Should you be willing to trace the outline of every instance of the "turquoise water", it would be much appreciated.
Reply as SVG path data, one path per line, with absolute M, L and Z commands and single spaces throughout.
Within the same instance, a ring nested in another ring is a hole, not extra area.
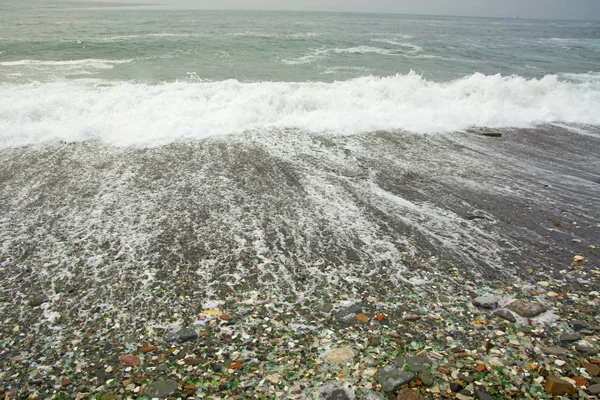
M 367 133 L 380 130 L 440 133 L 461 130 L 476 126 L 501 127 L 525 127 L 550 123 L 600 125 L 600 22 L 547 21 L 366 14 L 175 10 L 146 7 L 108 7 L 103 4 L 7 0 L 0 4 L 0 149 L 47 143 L 99 140 L 117 146 L 157 146 L 183 140 L 196 140 L 212 136 L 287 129 L 338 135 Z

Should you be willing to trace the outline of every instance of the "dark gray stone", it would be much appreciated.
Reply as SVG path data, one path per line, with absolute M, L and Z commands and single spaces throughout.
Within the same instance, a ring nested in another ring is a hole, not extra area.
M 178 391 L 178 383 L 173 380 L 167 380 L 165 381 L 153 382 L 144 389 L 143 395 L 150 398 L 166 398 L 175 395 Z
M 487 392 L 484 388 L 477 388 L 474 393 L 476 398 L 479 400 L 493 400 L 493 398 Z
M 428 369 L 432 361 L 426 356 L 415 356 L 413 357 L 397 357 L 395 361 L 396 366 L 408 371 L 413 372 L 417 374 Z
M 590 393 L 594 395 L 600 394 L 600 384 L 596 384 L 592 385 L 587 387 L 589 388 L 587 388 Z
M 562 343 L 572 343 L 577 341 L 581 339 L 581 335 L 577 333 L 571 333 L 573 334 L 566 333 L 562 333 L 564 334 L 560 335 L 559 340 Z
M 473 305 L 483 308 L 488 309 L 494 309 L 498 307 L 498 300 L 494 297 L 490 295 L 484 295 L 476 298 L 472 300 Z
M 544 312 L 547 308 L 543 305 L 539 303 L 531 302 L 520 300 L 515 300 L 509 304 L 504 307 L 510 310 L 525 318 L 531 318 L 536 316 Z
M 167 333 L 163 338 L 165 342 L 170 343 L 184 343 L 188 341 L 195 340 L 198 338 L 198 334 L 195 330 L 188 328 L 184 328 L 177 331 Z
M 399 388 L 403 385 L 408 383 L 414 379 L 416 375 L 412 372 L 406 371 L 402 368 L 397 366 L 386 365 L 378 371 L 376 379 L 382 386 L 384 392 L 391 392 Z
M 360 307 L 356 305 L 353 305 L 349 307 L 338 312 L 334 317 L 338 320 L 345 320 L 357 314 L 364 313 L 364 308 Z
M 586 329 L 587 329 L 587 323 L 583 322 L 585 321 L 577 320 L 573 320 L 571 323 L 571 325 L 574 331 L 580 331 Z
M 593 356 L 597 354 L 598 352 L 596 349 L 590 346 L 582 345 L 577 345 L 575 349 L 578 352 L 582 354 Z
M 347 392 L 346 389 L 342 388 L 336 388 L 330 391 L 325 392 L 321 394 L 321 399 L 324 400 L 350 400 L 351 398 Z
M 37 295 L 30 299 L 29 303 L 31 307 L 37 307 L 49 301 L 48 297 L 42 294 L 43 295 Z
M 516 318 L 511 311 L 510 311 L 506 309 L 499 309 L 495 311 L 494 310 L 493 315 L 494 315 L 504 319 L 510 322 L 516 322 Z
M 381 337 L 377 336 L 373 336 L 369 338 L 369 346 L 374 347 L 379 346 L 381 343 Z

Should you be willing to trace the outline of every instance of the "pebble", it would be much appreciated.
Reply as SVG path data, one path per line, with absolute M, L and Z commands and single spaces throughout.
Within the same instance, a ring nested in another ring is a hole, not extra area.
M 598 365 L 586 362 L 585 361 L 582 365 L 590 376 L 595 377 L 599 376 L 600 374 L 600 368 Z
M 531 318 L 536 316 L 544 312 L 547 308 L 543 305 L 539 303 L 520 300 L 515 300 L 509 304 L 504 307 L 510 310 L 525 318 Z
M 178 391 L 178 383 L 175 381 L 170 379 L 165 381 L 154 382 L 149 385 L 144 389 L 143 394 L 150 398 L 166 398 L 175 395 Z
M 132 366 L 137 366 L 141 365 L 141 360 L 139 357 L 131 355 L 127 355 L 119 357 L 119 359 L 121 366 L 131 367 Z
M 597 354 L 599 352 L 593 347 L 589 346 L 580 344 L 581 345 L 577 345 L 575 348 L 576 351 L 582 354 L 590 355 L 592 356 Z
M 354 357 L 354 352 L 350 348 L 344 347 L 346 348 L 341 348 L 328 351 L 325 355 L 325 357 L 329 362 L 334 363 L 344 363 Z
M 581 335 L 577 333 L 570 334 L 568 333 L 564 333 L 559 337 L 559 341 L 562 343 L 570 343 L 575 342 L 581 339 Z
M 565 395 L 574 395 L 576 392 L 576 388 L 572 384 L 565 380 L 559 377 L 551 375 L 547 377 L 547 381 L 546 385 L 545 390 L 549 393 L 560 396 Z
M 342 310 L 335 315 L 336 320 L 344 320 L 357 314 L 364 313 L 364 309 L 363 308 L 356 305 L 353 305 L 343 310 Z
M 159 348 L 156 346 L 147 346 L 140 349 L 140 352 L 144 354 L 155 351 Z
M 490 295 L 482 295 L 472 300 L 472 304 L 478 307 L 484 308 L 487 309 L 493 309 L 498 307 L 498 300 L 494 297 Z
M 184 343 L 188 341 L 195 340 L 198 338 L 198 334 L 195 330 L 188 328 L 184 328 L 179 330 L 172 332 L 167 333 L 163 338 L 165 342 L 170 343 Z
M 588 391 L 592 394 L 595 395 L 600 394 L 600 384 L 595 384 L 587 387 Z
M 511 311 L 510 311 L 506 309 L 500 309 L 493 312 L 493 315 L 497 316 L 506 320 L 510 322 L 516 322 L 516 318 Z
M 387 365 L 379 370 L 376 377 L 378 382 L 381 384 L 384 392 L 391 392 L 399 388 L 403 385 L 408 383 L 414 379 L 416 375 L 412 372 L 406 371 L 403 368 L 395 366 Z

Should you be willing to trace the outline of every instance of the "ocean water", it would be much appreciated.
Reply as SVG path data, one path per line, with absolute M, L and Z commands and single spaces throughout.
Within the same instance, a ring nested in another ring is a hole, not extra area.
M 451 132 L 475 126 L 502 127 L 523 127 L 546 123 L 600 125 L 600 22 L 550 21 L 338 13 L 173 10 L 148 7 L 109 7 L 103 3 L 22 1 L 6 0 L 0 6 L 0 148 L 96 139 L 115 146 L 155 146 L 180 141 L 269 129 L 293 129 L 343 135 L 389 130 L 429 133 Z

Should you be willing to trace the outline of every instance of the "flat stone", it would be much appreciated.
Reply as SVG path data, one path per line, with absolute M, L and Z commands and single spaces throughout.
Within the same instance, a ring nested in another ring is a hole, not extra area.
M 479 307 L 487 309 L 494 309 L 498 307 L 498 300 L 494 297 L 490 295 L 482 295 L 472 300 L 472 304 L 478 307 Z
M 399 388 L 403 385 L 408 383 L 414 379 L 416 375 L 413 372 L 405 371 L 402 367 L 388 365 L 381 368 L 378 372 L 376 378 L 378 382 L 382 385 L 384 392 L 391 392 Z
M 549 347 L 541 346 L 540 348 L 544 353 L 554 355 L 566 355 L 568 351 L 567 349 L 560 347 Z
M 431 360 L 427 356 L 423 355 L 424 356 L 402 357 L 398 357 L 394 360 L 396 365 L 404 370 L 407 370 L 416 374 L 418 374 L 428 369 L 431 364 Z
M 424 386 L 429 387 L 433 385 L 434 381 L 433 377 L 429 371 L 428 370 L 424 370 L 419 373 L 418 377 L 421 381 Z
M 492 396 L 483 388 L 479 387 L 481 388 L 477 388 L 474 393 L 477 400 L 493 400 Z
M 141 360 L 139 357 L 131 355 L 127 355 L 119 357 L 120 364 L 123 366 L 137 366 L 141 365 Z
M 334 317 L 338 320 L 345 320 L 358 314 L 364 313 L 365 312 L 364 308 L 360 307 L 356 305 L 353 305 L 349 307 L 338 312 Z
M 510 310 L 525 318 L 531 318 L 536 316 L 544 312 L 547 308 L 543 305 L 539 303 L 520 300 L 515 300 L 509 304 L 504 307 Z
M 44 295 L 37 295 L 30 299 L 29 303 L 31 307 L 37 307 L 49 301 L 48 297 Z
M 369 343 L 368 341 L 369 346 L 374 347 L 379 346 L 381 343 L 381 337 L 377 336 L 373 336 L 369 338 Z
M 167 380 L 165 381 L 153 382 L 144 389 L 143 395 L 150 398 L 166 398 L 175 395 L 178 391 L 178 383 L 173 380 Z
M 165 342 L 170 343 L 184 343 L 188 341 L 195 340 L 198 338 L 198 334 L 195 330 L 188 328 L 183 328 L 177 331 L 167 333 L 163 338 Z
M 586 329 L 587 329 L 587 323 L 583 322 L 585 321 L 577 320 L 573 320 L 572 322 L 571 320 L 571 325 L 574 331 L 580 331 Z
M 568 333 L 564 333 L 560 335 L 559 340 L 562 343 L 572 343 L 577 341 L 581 339 L 581 335 L 577 333 L 570 334 Z
M 600 394 L 600 384 L 595 384 L 587 387 L 588 391 L 592 394 L 595 395 Z
M 582 365 L 586 370 L 589 375 L 593 377 L 598 377 L 600 374 L 600 366 L 598 366 L 598 365 L 586 362 L 582 363 Z
M 350 348 L 346 347 L 344 348 L 334 349 L 329 351 L 325 354 L 325 358 L 332 363 L 344 363 L 354 357 L 354 352 Z
M 595 348 L 590 346 L 584 345 L 577 345 L 575 348 L 576 351 L 582 354 L 590 355 L 593 356 L 597 354 L 598 352 Z
M 550 375 L 547 377 L 547 381 L 545 389 L 547 393 L 551 393 L 551 394 L 559 396 L 564 395 L 574 395 L 576 392 L 576 388 L 569 382 L 557 376 Z
M 511 311 L 510 311 L 506 309 L 499 309 L 495 311 L 494 310 L 493 315 L 494 315 L 504 319 L 510 322 L 516 322 L 516 318 Z
M 330 391 L 328 391 L 321 393 L 320 399 L 323 400 L 350 400 L 351 398 L 349 394 L 347 392 L 345 388 L 335 388 Z

